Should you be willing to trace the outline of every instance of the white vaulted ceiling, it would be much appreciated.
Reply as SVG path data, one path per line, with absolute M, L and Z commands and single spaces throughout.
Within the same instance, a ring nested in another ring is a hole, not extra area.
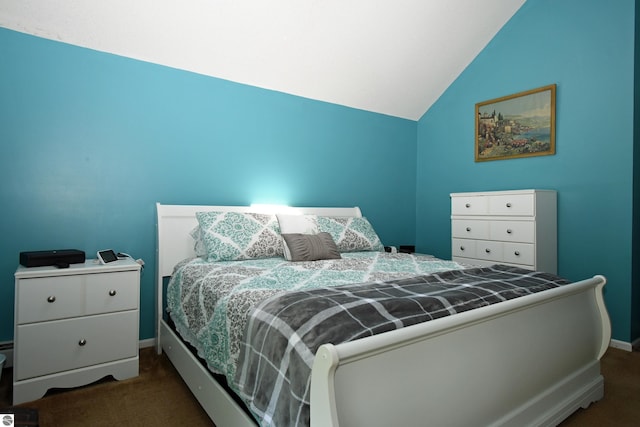
M 0 0 L 0 26 L 50 39 L 263 88 L 413 120 L 418 120 L 522 5 L 524 0 L 176 0 Z

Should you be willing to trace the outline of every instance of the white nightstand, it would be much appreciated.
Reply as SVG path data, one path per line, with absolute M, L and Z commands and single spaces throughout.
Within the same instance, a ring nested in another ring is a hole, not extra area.
M 104 265 L 92 260 L 79 264 L 71 264 L 69 268 L 43 267 L 26 268 L 20 265 L 15 274 L 15 312 L 13 386 L 13 405 L 41 398 L 49 388 L 68 388 L 88 384 L 109 375 L 119 380 L 137 376 L 139 371 L 138 358 L 140 265 L 128 258 Z

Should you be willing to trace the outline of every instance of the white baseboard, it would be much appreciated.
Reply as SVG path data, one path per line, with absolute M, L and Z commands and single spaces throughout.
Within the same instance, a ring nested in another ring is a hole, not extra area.
M 612 339 L 610 342 L 610 347 L 624 350 L 629 352 L 633 351 L 633 344 L 631 343 L 626 342 Z M 635 344 L 638 344 L 638 340 L 636 340 Z
M 154 347 L 156 344 L 156 339 L 154 338 L 149 338 L 151 339 L 147 339 L 141 340 L 139 342 L 139 348 Z

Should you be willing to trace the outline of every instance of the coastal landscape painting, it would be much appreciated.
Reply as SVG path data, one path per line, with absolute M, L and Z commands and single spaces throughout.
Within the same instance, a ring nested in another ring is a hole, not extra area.
M 543 87 L 483 102 L 476 104 L 475 145 L 475 161 L 485 161 L 555 154 L 555 110 L 556 84 Z

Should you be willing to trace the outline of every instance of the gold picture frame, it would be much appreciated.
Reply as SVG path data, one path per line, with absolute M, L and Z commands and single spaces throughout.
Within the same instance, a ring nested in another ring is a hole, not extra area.
M 483 102 L 477 103 L 475 107 L 475 162 L 538 156 L 551 155 L 555 154 L 555 116 L 556 84 L 550 85 Z

